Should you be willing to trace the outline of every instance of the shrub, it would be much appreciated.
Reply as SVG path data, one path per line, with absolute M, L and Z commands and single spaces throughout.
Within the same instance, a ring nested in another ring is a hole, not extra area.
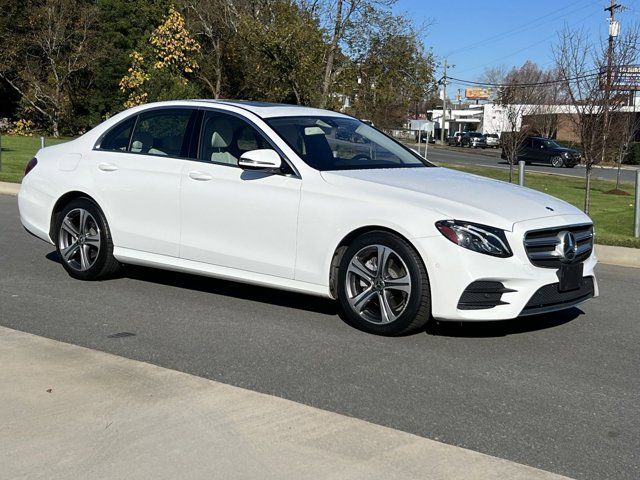
M 640 164 L 640 142 L 632 142 L 628 145 L 623 161 L 624 164 L 629 164 L 636 165 Z
M 23 136 L 33 136 L 35 124 L 31 120 L 19 119 L 12 124 L 8 129 L 6 133 L 10 135 Z

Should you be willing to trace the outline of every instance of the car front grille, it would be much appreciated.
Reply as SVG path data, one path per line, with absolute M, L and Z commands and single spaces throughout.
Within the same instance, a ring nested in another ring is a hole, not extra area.
M 575 236 L 577 244 L 577 249 L 575 257 L 570 263 L 577 263 L 586 260 L 591 254 L 593 247 L 593 225 L 589 224 L 566 226 L 540 230 L 530 231 L 525 234 L 524 244 L 527 255 L 532 264 L 545 268 L 559 268 L 563 261 L 563 257 L 556 249 L 561 244 L 560 233 L 566 231 L 572 232 Z

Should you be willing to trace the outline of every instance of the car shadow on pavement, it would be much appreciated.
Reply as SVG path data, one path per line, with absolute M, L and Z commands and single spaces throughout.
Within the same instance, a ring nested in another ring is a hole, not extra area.
M 314 312 L 326 315 L 339 316 L 345 323 L 353 325 L 342 311 L 337 301 L 310 295 L 198 275 L 132 265 L 126 265 L 115 278 L 126 278 L 196 291 Z M 435 336 L 458 337 L 498 337 L 530 332 L 556 327 L 570 322 L 585 313 L 578 308 L 574 307 L 562 311 L 501 321 L 459 322 L 448 322 L 431 320 L 423 331 L 409 333 L 400 337 L 424 333 Z M 46 255 L 46 259 L 60 264 L 59 254 L 54 250 Z
M 137 266 L 127 265 L 122 271 L 123 277 L 202 292 L 220 295 L 258 302 L 304 310 L 327 315 L 338 315 L 338 302 L 320 297 L 237 282 L 196 275 Z
M 327 315 L 338 315 L 339 309 L 338 303 L 332 300 L 305 294 L 286 291 L 197 275 L 132 265 L 126 265 L 115 278 L 126 278 L 191 290 L 275 305 L 299 309 Z M 60 263 L 60 258 L 55 250 L 45 256 L 50 261 Z
M 500 321 L 465 322 L 444 322 L 430 321 L 425 333 L 436 336 L 459 337 L 499 337 L 530 332 L 552 328 L 561 326 L 574 320 L 585 313 L 577 307 L 573 307 L 566 310 L 544 314 L 522 317 L 510 320 Z

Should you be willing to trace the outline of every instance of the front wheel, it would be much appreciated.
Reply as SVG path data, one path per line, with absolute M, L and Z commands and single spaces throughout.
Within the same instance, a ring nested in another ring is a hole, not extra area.
M 396 235 L 381 231 L 366 233 L 359 237 L 349 246 L 340 263 L 338 283 L 338 295 L 340 303 L 348 321 L 359 329 L 372 333 L 392 336 L 405 334 L 424 328 L 430 317 L 430 287 L 426 270 L 421 259 L 412 246 Z
M 103 213 L 95 203 L 87 198 L 78 198 L 68 203 L 58 215 L 56 221 L 56 231 L 57 235 L 56 248 L 63 266 L 70 276 L 83 280 L 94 280 L 112 275 L 119 269 L 120 264 L 113 256 L 113 245 L 109 228 Z
M 564 165 L 564 161 L 562 157 L 558 156 L 553 156 L 551 159 L 551 165 L 555 168 L 560 168 Z

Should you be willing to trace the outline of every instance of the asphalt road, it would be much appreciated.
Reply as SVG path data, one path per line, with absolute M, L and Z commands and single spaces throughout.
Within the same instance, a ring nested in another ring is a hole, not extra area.
M 455 164 L 481 166 L 486 166 L 508 170 L 509 167 L 507 161 L 500 159 L 500 150 L 484 149 L 486 150 L 477 150 L 466 148 L 457 147 L 445 148 L 429 145 L 428 149 L 427 158 L 436 163 L 446 166 L 446 164 Z M 566 168 L 555 168 L 550 166 L 534 164 L 526 166 L 527 171 L 532 171 L 565 175 L 584 178 L 585 172 L 585 168 L 579 165 L 572 169 Z M 593 177 L 597 179 L 610 180 L 616 180 L 617 170 L 610 168 L 594 167 L 593 173 Z M 635 169 L 626 167 L 621 172 L 621 181 L 628 183 L 635 183 Z M 417 143 L 410 146 L 417 149 Z M 421 148 L 421 153 L 424 153 L 424 144 Z
M 136 359 L 315 406 L 580 479 L 636 479 L 640 477 L 640 383 L 638 373 L 640 362 L 640 270 L 603 266 L 598 268 L 602 297 L 565 313 L 491 324 L 439 324 L 425 333 L 399 338 L 379 337 L 358 332 L 340 320 L 335 303 L 312 297 L 192 276 L 130 267 L 122 277 L 102 282 L 77 282 L 66 275 L 51 246 L 27 234 L 19 224 L 16 197 L 0 196 L 0 325 Z

